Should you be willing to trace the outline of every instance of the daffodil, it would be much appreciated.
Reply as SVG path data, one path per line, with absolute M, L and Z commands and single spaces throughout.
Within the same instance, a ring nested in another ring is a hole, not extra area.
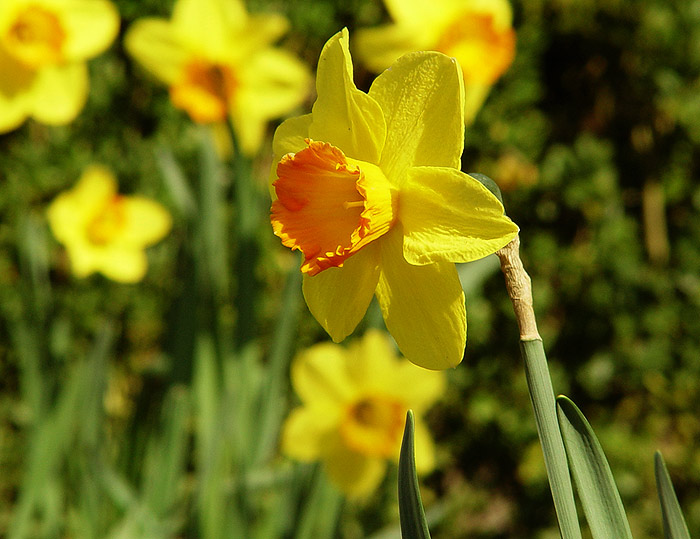
M 407 409 L 413 409 L 416 418 L 415 443 L 416 465 L 420 474 L 434 469 L 434 448 L 432 440 L 420 416 L 444 393 L 444 373 L 425 371 L 398 357 L 386 334 L 377 330 L 372 330 L 346 348 L 330 343 L 317 344 L 299 354 L 292 363 L 292 383 L 303 404 L 294 409 L 284 424 L 281 448 L 285 454 L 301 461 L 322 461 L 330 478 L 347 496 L 360 497 L 371 493 L 383 478 L 388 461 L 397 462 Z
M 86 170 L 76 185 L 70 190 L 59 194 L 48 208 L 48 220 L 53 233 L 59 242 L 65 245 L 70 259 L 73 273 L 78 277 L 85 277 L 95 272 L 100 272 L 108 278 L 121 282 L 136 282 L 142 279 L 147 269 L 147 259 L 144 248 L 161 240 L 171 229 L 171 217 L 165 208 L 155 201 L 139 196 L 126 196 L 118 194 L 116 180 L 110 171 L 100 166 L 92 166 Z
M 512 13 L 508 0 L 385 0 L 385 4 L 395 23 L 379 27 L 358 30 L 356 40 L 356 52 L 369 68 L 378 72 L 387 67 L 403 54 L 419 50 L 432 50 L 441 52 L 458 60 L 463 70 L 466 93 L 465 106 L 465 122 L 469 125 L 481 106 L 492 85 L 511 64 L 515 53 L 515 35 L 512 25 Z
M 231 121 L 243 151 L 251 155 L 258 149 L 263 138 L 265 125 L 269 120 L 287 113 L 299 105 L 308 94 L 309 74 L 304 65 L 289 53 L 270 45 L 287 31 L 288 24 L 285 18 L 276 14 L 255 15 L 247 13 L 243 4 L 238 0 L 179 0 L 175 3 L 172 19 L 148 18 L 137 21 L 130 29 L 125 38 L 125 45 L 129 53 L 159 80 L 167 85 L 173 105 L 187 112 L 193 121 L 204 124 Z
M 285 121 L 277 130 L 272 146 L 277 164 L 273 167 L 271 219 L 274 233 L 281 238 L 283 245 L 302 252 L 303 292 L 311 313 L 337 343 L 354 331 L 375 293 L 387 327 L 405 357 L 424 368 L 441 369 L 457 365 L 462 360 L 466 339 L 466 313 L 464 296 L 454 262 L 468 262 L 494 253 L 517 235 L 517 226 L 505 216 L 501 202 L 475 179 L 459 170 L 463 143 L 463 81 L 457 61 L 438 52 L 418 52 L 404 56 L 375 80 L 367 94 L 354 87 L 347 29 L 331 38 L 320 55 L 317 77 L 317 99 L 310 114 Z
M 0 5 L 0 134 L 19 127 L 29 116 L 44 124 L 57 125 L 69 123 L 79 114 L 85 104 L 89 84 L 86 60 L 104 51 L 115 38 L 119 27 L 119 17 L 114 5 L 105 0 L 1 0 Z

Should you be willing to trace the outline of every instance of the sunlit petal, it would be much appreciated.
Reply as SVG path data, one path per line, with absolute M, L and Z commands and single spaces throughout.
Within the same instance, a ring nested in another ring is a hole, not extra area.
M 324 47 L 319 60 L 316 84 L 318 98 L 312 109 L 313 120 L 309 130 L 309 138 L 330 143 L 339 148 L 349 157 L 377 164 L 383 147 L 386 134 L 386 127 L 382 111 L 378 103 L 371 97 L 357 89 L 354 83 L 352 62 L 348 48 L 348 31 L 344 29 L 329 40 Z
M 496 197 L 476 180 L 458 170 L 449 168 L 427 167 L 409 168 L 407 180 L 401 191 L 400 219 L 403 225 L 404 235 L 403 252 L 407 261 L 412 264 L 428 264 L 439 261 L 468 262 L 488 256 L 509 243 L 518 232 L 518 227 L 504 215 L 503 207 Z
M 306 302 L 312 314 L 328 333 L 335 342 L 340 342 L 352 332 L 363 317 L 372 298 L 379 278 L 379 254 L 375 244 L 371 243 L 356 254 L 346 260 L 342 267 L 328 269 L 314 276 L 304 276 L 303 291 Z
M 386 324 L 404 356 L 415 364 L 428 369 L 443 369 L 453 367 L 461 362 L 466 344 L 466 312 L 463 292 L 454 263 L 438 263 L 422 266 L 410 265 L 402 256 L 402 232 L 400 227 L 396 227 L 391 232 L 383 237 L 381 243 L 381 272 L 376 293 Z
M 458 66 L 453 59 L 437 53 L 419 52 L 404 56 L 375 80 L 370 89 L 370 94 L 381 105 L 387 125 L 387 134 L 380 165 L 391 182 L 399 186 L 404 181 L 407 168 L 413 166 L 442 166 L 459 168 L 464 138 L 463 113 L 464 94 L 462 77 Z

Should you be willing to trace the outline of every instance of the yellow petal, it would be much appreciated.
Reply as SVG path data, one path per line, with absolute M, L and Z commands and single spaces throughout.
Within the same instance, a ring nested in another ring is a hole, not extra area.
M 110 171 L 100 166 L 91 166 L 86 169 L 77 183 L 73 188 L 58 195 L 48 207 L 47 215 L 52 232 L 58 241 L 65 244 L 72 244 L 86 242 L 86 235 L 85 230 L 88 222 L 94 218 L 108 200 L 116 194 L 117 188 L 116 180 Z
M 338 437 L 329 441 L 324 463 L 326 471 L 334 484 L 349 497 L 354 498 L 364 497 L 372 493 L 379 485 L 386 471 L 386 461 L 381 458 L 366 456 L 353 451 L 342 443 L 342 439 Z
M 326 43 L 321 53 L 318 66 L 316 85 L 318 96 L 312 110 L 313 120 L 309 130 L 309 138 L 330 143 L 339 148 L 349 157 L 362 160 L 377 165 L 386 134 L 386 127 L 382 111 L 378 103 L 371 97 L 357 89 L 353 81 L 353 68 L 348 46 L 349 41 L 347 29 L 343 29 Z
M 65 40 L 62 50 L 67 60 L 82 60 L 93 57 L 103 52 L 112 42 L 115 38 L 119 29 L 119 15 L 117 9 L 111 2 L 104 0 L 68 0 L 65 2 L 55 3 L 55 7 L 65 33 Z
M 279 14 L 271 13 L 263 14 L 249 14 L 246 26 L 241 31 L 237 38 L 242 48 L 248 51 L 256 51 L 265 47 L 277 41 L 282 35 L 286 33 L 289 27 L 289 22 L 285 17 Z M 244 55 L 250 54 L 245 51 Z
M 459 168 L 464 141 L 463 111 L 464 105 L 463 81 L 459 67 L 453 59 L 436 52 L 419 52 L 404 56 L 375 80 L 368 93 L 377 100 L 384 112 L 387 128 L 387 135 L 380 166 L 392 183 L 400 186 L 407 169 L 412 166 L 442 166 Z
M 282 452 L 286 455 L 302 461 L 310 461 L 319 460 L 324 451 L 328 437 L 337 426 L 339 419 L 339 409 L 331 406 L 326 406 L 321 403 L 302 406 L 293 410 L 285 421 L 282 432 L 281 443 Z
M 396 352 L 395 346 L 386 332 L 375 329 L 369 329 L 362 338 L 354 341 L 348 348 L 349 359 L 348 364 L 348 372 L 355 384 L 369 394 L 376 394 L 380 395 L 385 393 L 395 386 L 399 392 L 403 388 L 399 388 L 395 381 L 395 376 L 401 364 Z
M 2 73 L 3 66 L 0 59 L 0 133 L 6 133 L 18 127 L 24 122 L 28 115 L 30 107 L 28 98 L 30 94 L 24 89 L 16 86 L 13 76 L 4 77 Z M 32 83 L 28 82 L 29 86 Z
M 330 268 L 314 276 L 304 276 L 303 291 L 305 299 L 311 313 L 324 328 L 335 342 L 340 342 L 352 332 L 363 317 L 374 293 L 379 276 L 377 241 L 369 244 L 357 253 L 347 259 L 342 267 Z
M 158 242 L 170 231 L 172 224 L 171 216 L 162 205 L 152 200 L 138 196 L 128 196 L 123 198 L 122 208 L 124 225 L 115 239 L 118 243 L 139 248 Z
M 85 278 L 99 270 L 100 264 L 100 253 L 95 251 L 95 249 L 85 241 L 78 240 L 75 242 L 66 243 L 66 247 L 69 257 L 72 274 L 79 278 Z
M 430 24 L 435 17 L 436 13 L 441 11 L 443 0 L 385 0 L 385 4 L 394 21 L 401 24 L 418 26 L 422 24 Z
M 139 249 L 132 249 L 113 247 L 107 247 L 100 253 L 97 270 L 107 277 L 118 282 L 129 283 L 134 283 L 142 280 L 146 273 L 147 269 L 147 258 L 145 252 Z
M 164 19 L 146 18 L 137 21 L 130 27 L 126 34 L 124 44 L 127 51 L 132 56 L 147 70 L 164 83 L 170 85 L 180 81 L 183 76 L 185 66 L 192 54 L 183 47 L 174 32 L 170 23 Z
M 303 351 L 294 359 L 291 370 L 292 384 L 297 394 L 304 403 L 320 402 L 328 405 L 332 408 L 345 401 L 351 400 L 355 394 L 355 388 L 346 371 L 347 360 L 345 349 L 335 344 L 327 342 L 317 344 Z
M 478 181 L 456 169 L 433 167 L 417 167 L 409 169 L 406 183 L 402 187 L 399 215 L 404 231 L 403 254 L 410 264 L 430 264 L 438 261 L 469 262 L 490 255 L 510 242 L 518 234 L 518 228 L 504 213 L 503 207 L 496 197 Z
M 301 104 L 309 92 L 310 76 L 304 65 L 290 54 L 285 51 L 269 48 L 258 52 L 241 65 L 236 74 L 239 85 L 235 98 L 232 102 L 231 116 L 243 151 L 253 155 L 261 145 L 266 125 L 268 121 L 288 113 Z
M 47 66 L 38 71 L 31 93 L 31 115 L 40 122 L 51 125 L 61 125 L 69 123 L 77 117 L 86 102 L 89 82 L 87 68 L 83 62 L 70 64 Z
M 374 28 L 358 29 L 355 33 L 353 39 L 353 47 L 355 56 L 371 70 L 377 73 L 382 71 L 391 65 L 402 56 L 414 51 L 431 49 L 431 43 L 428 35 L 412 26 L 391 24 Z
M 245 27 L 248 17 L 242 2 L 235 0 L 177 0 L 173 9 L 172 24 L 179 37 L 192 50 L 201 51 L 206 58 L 211 61 L 221 61 L 237 56 L 236 47 L 232 47 L 232 40 L 235 44 L 236 34 Z
M 398 224 L 381 239 L 381 272 L 376 293 L 388 329 L 396 341 L 403 355 L 415 364 L 428 369 L 438 370 L 456 366 L 462 359 L 466 342 L 466 312 L 463 292 L 454 264 L 442 262 L 423 266 L 414 266 L 405 261 L 402 251 L 402 231 Z
M 420 474 L 424 474 L 432 471 L 435 467 L 435 447 L 431 436 L 423 421 L 416 415 L 415 420 L 414 445 L 416 470 Z
M 396 398 L 401 398 L 408 408 L 412 409 L 417 417 L 428 409 L 443 396 L 446 386 L 446 380 L 443 371 L 428 371 L 407 361 L 402 361 L 394 370 L 393 382 L 391 386 L 387 386 L 389 393 L 395 394 Z

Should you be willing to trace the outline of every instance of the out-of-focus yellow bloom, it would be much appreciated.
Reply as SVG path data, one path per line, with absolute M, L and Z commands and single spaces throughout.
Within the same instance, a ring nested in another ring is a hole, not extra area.
M 288 52 L 269 46 L 287 31 L 288 23 L 284 17 L 274 14 L 256 15 L 248 14 L 240 0 L 178 0 L 175 5 L 172 19 L 147 18 L 136 22 L 126 35 L 125 45 L 130 54 L 161 81 L 168 85 L 172 103 L 187 112 L 193 121 L 204 124 L 231 121 L 244 152 L 252 154 L 259 148 L 263 138 L 265 125 L 271 119 L 289 112 L 301 103 L 308 93 L 310 76 L 305 66 Z
M 272 228 L 286 246 L 303 252 L 304 296 L 312 314 L 338 343 L 355 329 L 376 292 L 385 322 L 405 357 L 421 366 L 435 370 L 454 366 L 462 360 L 466 339 L 466 315 L 464 296 L 454 263 L 473 261 L 497 251 L 515 237 L 519 228 L 505 216 L 501 202 L 475 179 L 459 170 L 464 138 L 463 111 L 463 81 L 457 62 L 438 52 L 418 52 L 404 56 L 375 80 L 367 95 L 354 86 L 347 29 L 330 39 L 320 55 L 317 79 L 318 98 L 310 114 L 285 121 L 276 132 L 272 147 L 275 155 L 271 214 Z
M 445 383 L 443 373 L 425 371 L 397 357 L 387 335 L 377 330 L 370 330 L 363 338 L 352 343 L 347 349 L 332 343 L 318 344 L 301 353 L 292 363 L 292 383 L 303 405 L 293 410 L 283 426 L 282 449 L 285 454 L 302 461 L 322 461 L 331 479 L 347 496 L 363 496 L 372 492 L 384 476 L 387 460 L 397 462 L 407 409 L 413 409 L 416 418 L 415 443 L 416 466 L 420 474 L 434 468 L 434 449 L 432 440 L 420 416 L 442 395 Z
M 171 217 L 165 208 L 155 201 L 139 196 L 124 196 L 118 194 L 116 180 L 110 171 L 100 166 L 92 166 L 85 171 L 76 185 L 70 190 L 58 195 L 48 208 L 49 224 L 57 240 L 66 246 L 74 275 L 84 277 L 99 271 L 108 278 L 121 282 L 136 282 L 142 279 L 147 269 L 147 259 L 144 249 L 162 239 L 171 229 Z
M 119 27 L 119 16 L 114 6 L 106 0 L 1 0 L 0 5 L 0 133 L 7 132 L 18 127 L 29 116 L 44 124 L 59 125 L 68 123 L 76 117 L 85 104 L 89 84 L 86 60 L 104 51 L 114 39 Z
M 486 97 L 491 86 L 511 64 L 515 53 L 515 33 L 512 27 L 512 13 L 508 0 L 385 0 L 385 4 L 395 23 L 376 28 L 358 30 L 356 37 L 356 52 L 369 68 L 378 72 L 386 68 L 404 53 L 420 50 L 435 50 L 456 58 L 462 67 L 465 85 L 465 123 L 470 124 Z

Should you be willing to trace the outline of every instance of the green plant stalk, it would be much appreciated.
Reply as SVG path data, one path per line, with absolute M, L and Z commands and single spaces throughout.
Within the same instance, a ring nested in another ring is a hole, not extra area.
M 258 286 L 255 272 L 260 253 L 256 235 L 259 228 L 259 220 L 261 213 L 260 203 L 254 181 L 251 158 L 242 151 L 235 132 L 228 121 L 229 130 L 234 152 L 232 165 L 233 175 L 234 200 L 236 215 L 236 258 L 234 267 L 237 281 L 235 305 L 237 313 L 236 340 L 239 349 L 256 336 L 257 321 L 256 316 L 257 294 Z
M 497 252 L 520 331 L 520 348 L 525 367 L 525 373 L 546 468 L 561 534 L 564 539 L 581 539 L 581 534 L 566 454 L 557 418 L 555 398 L 543 344 L 538 332 L 532 304 L 531 282 L 519 256 L 519 239 L 517 236 L 512 242 Z

